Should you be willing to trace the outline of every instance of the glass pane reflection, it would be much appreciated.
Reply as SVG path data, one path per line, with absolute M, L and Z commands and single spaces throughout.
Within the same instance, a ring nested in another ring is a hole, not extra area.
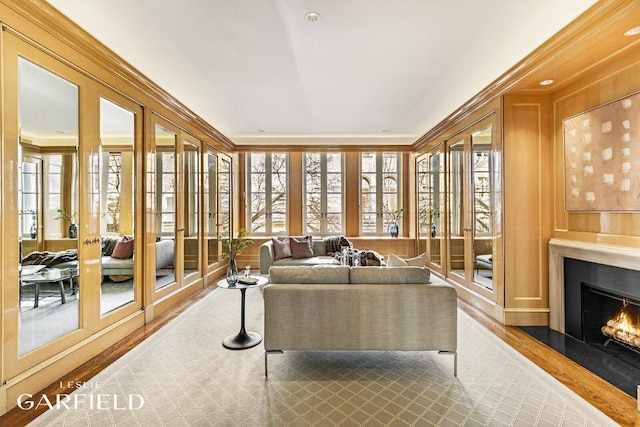
M 78 113 L 78 86 L 23 58 L 18 59 L 20 144 L 19 203 L 21 224 L 16 224 L 20 239 L 19 247 L 20 263 L 17 267 L 20 273 L 19 294 L 20 309 L 19 318 L 19 354 L 24 354 L 79 328 L 79 308 L 80 286 L 76 222 L 78 218 Z

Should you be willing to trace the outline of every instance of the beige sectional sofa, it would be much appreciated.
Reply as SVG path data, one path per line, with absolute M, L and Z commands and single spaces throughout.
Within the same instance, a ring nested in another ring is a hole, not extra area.
M 270 270 L 270 284 L 264 290 L 264 325 L 265 375 L 267 375 L 267 356 L 272 353 L 281 353 L 285 350 L 370 350 L 437 351 L 454 355 L 454 375 L 457 375 L 457 294 L 453 287 L 438 279 L 431 279 L 428 268 L 418 267 L 374 267 L 320 266 L 310 267 L 291 266 L 283 267 L 273 266 Z

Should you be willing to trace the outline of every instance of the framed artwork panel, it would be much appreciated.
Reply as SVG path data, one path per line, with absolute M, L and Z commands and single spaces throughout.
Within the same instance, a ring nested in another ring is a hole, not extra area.
M 567 119 L 563 121 L 564 134 L 565 178 L 565 207 L 567 211 L 640 211 L 640 92 Z

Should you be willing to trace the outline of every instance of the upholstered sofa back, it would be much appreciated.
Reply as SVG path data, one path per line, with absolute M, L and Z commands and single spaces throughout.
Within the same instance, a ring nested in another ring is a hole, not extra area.
M 346 266 L 333 266 L 317 265 L 315 266 L 274 266 L 269 270 L 270 274 L 270 283 L 275 284 L 350 284 L 350 267 Z
M 436 277 L 431 278 L 428 269 L 423 267 L 350 267 L 346 266 L 326 267 L 274 266 L 270 268 L 271 284 L 264 288 L 264 327 L 265 373 L 267 373 L 267 354 L 290 350 L 374 350 L 439 351 L 457 355 L 457 294 L 455 288 Z M 454 356 L 454 376 L 457 370 L 457 356 Z
M 273 266 L 269 269 L 270 283 L 275 284 L 425 284 L 430 282 L 430 269 L 423 267 L 360 267 L 314 265 L 316 266 Z

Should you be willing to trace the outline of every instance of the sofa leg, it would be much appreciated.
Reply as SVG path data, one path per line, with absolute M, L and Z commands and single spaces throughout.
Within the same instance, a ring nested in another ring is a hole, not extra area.
M 438 354 L 449 354 L 454 356 L 454 377 L 457 377 L 457 352 L 447 351 L 438 351 Z
M 268 377 L 268 355 L 272 353 L 276 353 L 281 354 L 284 352 L 281 350 L 269 350 L 265 351 L 264 361 L 265 371 L 265 377 Z

